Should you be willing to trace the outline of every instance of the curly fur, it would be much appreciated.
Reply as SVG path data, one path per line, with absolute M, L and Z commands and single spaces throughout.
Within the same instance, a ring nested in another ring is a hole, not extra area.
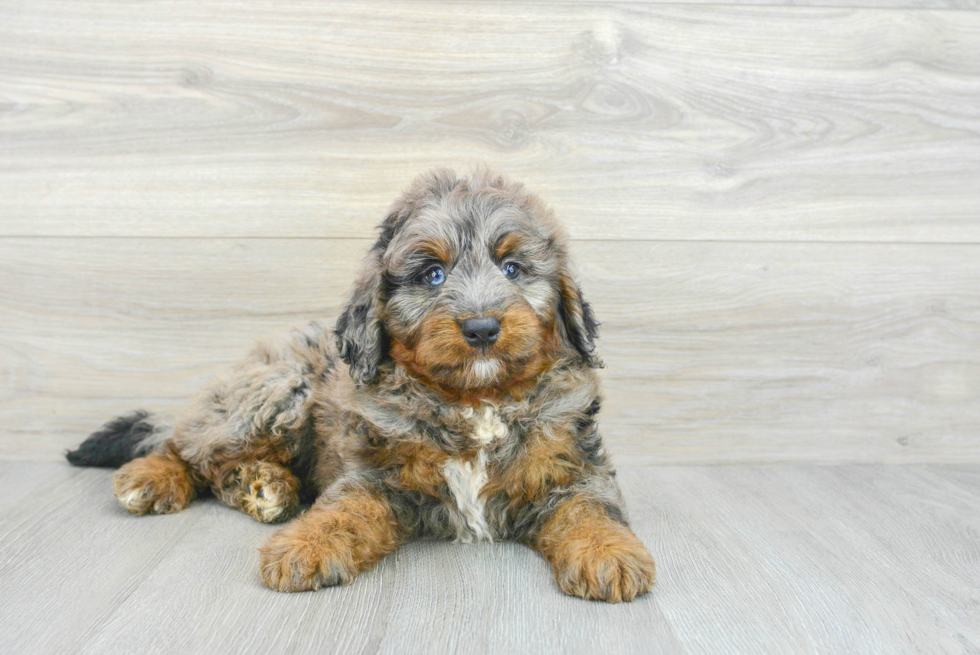
M 116 473 L 116 494 L 134 514 L 178 511 L 209 486 L 220 500 L 268 523 L 293 516 L 305 495 L 315 505 L 277 533 L 261 551 L 261 577 L 270 587 L 286 592 L 347 583 L 408 540 L 429 536 L 462 541 L 517 540 L 537 549 L 552 564 L 560 589 L 574 595 L 617 602 L 646 592 L 654 581 L 654 560 L 628 527 L 626 510 L 597 426 L 601 405 L 595 345 L 598 324 L 571 273 L 565 233 L 549 208 L 519 184 L 483 169 L 467 176 L 439 170 L 420 177 L 389 211 L 333 332 L 316 322 L 259 345 L 247 358 L 202 390 L 172 430 L 158 429 L 153 417 L 143 412 L 111 422 L 68 458 L 82 465 L 118 465 L 137 456 Z M 495 342 L 474 347 L 461 335 L 461 322 L 474 317 L 496 317 L 501 329 Z M 424 283 L 424 271 L 435 264 L 445 269 L 445 281 L 437 287 Z M 516 276 L 502 273 L 508 262 L 516 266 Z

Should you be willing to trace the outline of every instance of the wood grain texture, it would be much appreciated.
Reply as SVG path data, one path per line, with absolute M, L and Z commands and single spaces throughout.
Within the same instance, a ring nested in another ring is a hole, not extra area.
M 536 553 L 518 544 L 481 544 L 463 548 L 455 544 L 417 542 L 398 552 L 398 574 L 384 637 L 377 652 L 394 655 L 407 652 L 488 653 L 684 653 L 683 645 L 674 635 L 652 593 L 627 604 L 613 605 L 582 600 L 563 595 L 555 582 L 550 566 Z
M 192 531 L 158 565 L 150 577 L 106 620 L 101 622 L 80 653 L 138 652 L 180 653 L 260 653 L 275 652 L 376 653 L 393 595 L 395 561 L 391 558 L 357 579 L 358 584 L 333 590 L 328 594 L 279 594 L 265 587 L 259 578 L 257 550 L 272 534 L 277 526 L 262 525 L 243 513 L 230 511 L 212 498 L 188 510 L 201 516 L 208 528 Z
M 980 479 L 976 468 L 952 471 L 968 484 L 954 491 L 945 480 L 948 469 L 901 467 L 666 467 L 624 470 L 622 474 L 638 534 L 647 541 L 658 560 L 657 602 L 687 652 L 857 653 L 910 652 L 935 653 L 971 652 L 980 646 L 980 552 L 975 537 L 980 521 L 976 508 Z
M 597 2 L 605 2 L 617 4 L 670 4 L 728 6 L 757 6 L 822 7 L 895 9 L 930 9 L 975 10 L 980 8 L 980 1 L 976 0 L 730 0 L 723 2 L 712 0 L 685 0 L 681 3 L 674 0 L 593 0 Z M 540 0 L 550 4 L 576 2 L 581 0 Z M 499 0 L 504 3 L 516 5 L 524 4 L 524 0 Z M 483 0 L 467 0 L 476 3 Z
M 980 462 L 980 358 L 980 247 L 960 245 L 575 242 L 573 249 L 585 293 L 603 324 L 599 348 L 606 363 L 603 429 L 615 457 L 632 463 L 831 462 Z M 315 317 L 335 317 L 369 242 L 307 239 L 40 239 L 0 240 L 0 439 L 0 458 L 56 459 L 107 418 L 135 408 L 175 410 L 211 376 L 243 355 L 258 338 Z
M 0 235 L 277 236 L 367 237 L 394 197 L 415 174 L 429 167 L 486 161 L 527 182 L 555 205 L 576 238 L 978 242 L 980 230 L 980 16 L 977 12 L 577 3 L 435 3 L 184 0 L 172 2 L 38 0 L 0 5 Z
M 64 466 L 64 462 L 25 463 L 14 461 L 0 461 L 0 486 L 3 490 L 3 508 L 0 508 L 0 516 L 14 508 L 31 502 L 30 497 L 41 492 L 45 488 L 58 485 L 77 474 L 79 470 Z
M 975 536 L 980 526 L 980 469 L 976 467 L 773 466 L 769 467 L 624 467 L 619 472 L 634 528 L 658 559 L 658 581 L 651 593 L 630 604 L 609 605 L 562 596 L 543 558 L 515 544 L 461 545 L 423 541 L 404 548 L 348 587 L 297 594 L 277 594 L 263 587 L 256 574 L 257 548 L 273 529 L 208 499 L 175 516 L 137 518 L 123 514 L 111 497 L 109 471 L 71 470 L 72 477 L 11 508 L 0 509 L 0 615 L 4 620 L 0 648 L 3 652 L 168 653 L 344 652 L 349 653 L 513 653 L 814 653 L 971 652 L 980 646 L 980 553 Z M 43 464 L 21 464 L 40 478 L 59 474 Z M 0 474 L 0 497 L 11 494 L 9 478 Z
M 74 470 L 67 479 L 0 511 L 0 579 L 3 592 L 0 602 L 1 651 L 15 653 L 43 653 L 66 652 L 91 638 L 91 629 L 109 617 L 128 595 L 141 585 L 163 558 L 202 518 L 202 514 L 188 513 L 135 524 L 110 494 L 110 474 L 103 470 Z M 35 474 L 42 474 L 44 468 L 34 468 Z

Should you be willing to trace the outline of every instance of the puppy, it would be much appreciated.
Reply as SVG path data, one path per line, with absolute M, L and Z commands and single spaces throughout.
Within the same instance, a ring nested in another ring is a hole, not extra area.
M 467 177 L 441 170 L 423 176 L 392 206 L 332 334 L 317 322 L 259 346 L 242 362 L 202 391 L 172 429 L 144 411 L 111 421 L 66 457 L 75 465 L 119 466 L 113 488 L 122 506 L 134 514 L 178 512 L 208 488 L 223 502 L 267 523 L 293 518 L 306 495 L 313 505 L 273 535 L 261 551 L 260 576 L 272 590 L 301 591 L 348 583 L 404 543 L 425 536 L 465 541 L 515 540 L 537 549 L 552 566 L 559 586 L 567 594 L 612 602 L 629 601 L 652 587 L 655 561 L 628 526 L 625 506 L 597 427 L 600 397 L 594 342 L 597 324 L 569 270 L 566 235 L 549 208 L 522 186 L 482 169 Z

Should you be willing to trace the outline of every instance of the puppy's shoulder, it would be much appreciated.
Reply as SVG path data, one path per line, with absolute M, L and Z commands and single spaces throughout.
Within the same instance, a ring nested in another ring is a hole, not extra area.
M 565 360 L 557 363 L 553 368 L 543 375 L 539 383 L 526 402 L 526 412 L 539 420 L 559 419 L 569 414 L 577 414 L 597 407 L 601 400 L 601 387 L 599 378 L 595 370 L 575 360 Z M 595 413 L 596 408 L 589 413 Z

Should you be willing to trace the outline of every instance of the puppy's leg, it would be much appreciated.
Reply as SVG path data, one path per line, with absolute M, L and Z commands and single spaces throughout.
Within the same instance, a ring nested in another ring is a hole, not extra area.
M 544 524 L 532 545 L 553 565 L 557 582 L 565 593 L 584 598 L 613 602 L 630 601 L 649 590 L 655 579 L 655 564 L 647 549 L 629 528 L 610 517 L 603 505 L 584 496 L 572 496 L 559 507 Z
M 114 493 L 121 504 L 130 512 L 140 515 L 150 513 L 174 513 L 183 510 L 203 487 L 204 482 L 181 457 L 171 444 L 165 442 L 163 446 L 144 457 L 140 457 L 129 462 L 115 472 L 113 480 Z
M 300 485 L 296 475 L 285 466 L 296 460 L 312 460 L 312 421 L 313 391 L 335 364 L 329 345 L 333 338 L 328 329 L 316 322 L 280 337 L 260 342 L 250 354 L 230 371 L 214 380 L 199 393 L 179 423 L 174 437 L 181 453 L 207 479 L 216 495 L 227 504 L 265 522 L 283 521 L 294 515 L 298 508 Z
M 271 523 L 284 521 L 295 515 L 299 505 L 300 481 L 289 469 L 282 465 L 268 461 L 255 460 L 239 463 L 222 481 L 221 486 L 212 487 L 215 494 L 225 503 L 248 514 L 262 522 Z
M 278 531 L 261 549 L 261 577 L 270 588 L 280 591 L 302 591 L 349 583 L 360 573 L 371 568 L 386 555 L 396 550 L 401 536 L 401 531 L 388 501 L 380 491 L 361 487 L 349 487 L 338 492 L 329 492 L 320 497 L 311 509 Z

